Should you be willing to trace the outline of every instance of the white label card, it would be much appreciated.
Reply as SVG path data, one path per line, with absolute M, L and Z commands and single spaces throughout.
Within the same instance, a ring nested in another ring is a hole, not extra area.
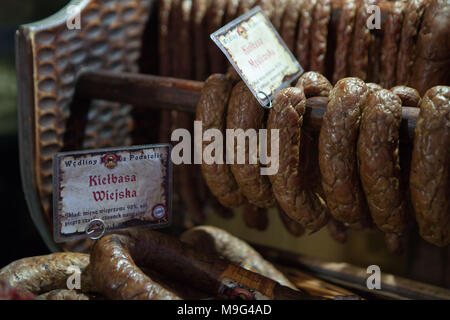
M 54 158 L 54 207 L 53 211 L 54 219 L 54 237 L 56 242 L 62 242 L 87 237 L 87 229 L 91 227 L 89 223 L 102 220 L 103 228 L 109 231 L 130 227 L 149 226 L 154 228 L 169 226 L 171 221 L 172 165 L 170 158 L 171 146 L 167 144 L 157 145 L 141 146 L 59 153 Z
M 217 31 L 211 34 L 211 38 L 223 52 L 262 106 L 266 107 L 270 102 L 278 91 L 290 85 L 292 81 L 298 77 L 303 73 L 303 69 L 259 6 L 257 6 L 247 13 L 232 21 Z

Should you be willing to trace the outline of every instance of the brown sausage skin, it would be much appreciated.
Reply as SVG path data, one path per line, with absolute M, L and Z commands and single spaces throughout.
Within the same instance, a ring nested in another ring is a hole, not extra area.
M 304 174 L 308 181 L 310 181 L 310 187 L 323 205 L 324 210 L 326 210 L 325 197 L 321 182 L 320 171 L 318 161 L 318 140 L 316 133 L 305 131 L 302 136 L 300 156 L 301 162 L 305 165 L 304 170 Z M 313 71 L 302 74 L 295 87 L 302 87 L 307 98 L 317 96 L 328 97 L 333 87 L 329 81 L 321 74 Z M 327 226 L 329 232 L 333 239 L 341 243 L 345 242 L 347 237 L 346 232 L 346 227 L 341 223 L 330 216 Z
M 274 7 L 273 14 L 271 20 L 272 23 L 276 30 L 280 32 L 281 30 L 283 16 L 284 12 L 289 0 L 274 0 L 273 3 L 274 3 Z
M 163 0 L 159 2 L 158 23 L 158 48 L 159 60 L 158 64 L 159 68 L 159 75 L 164 76 L 173 76 L 170 41 L 171 37 L 169 34 L 170 26 L 170 17 L 173 0 Z M 172 123 L 171 110 L 163 110 L 160 114 L 160 123 L 158 137 L 161 143 L 168 143 L 170 140 L 170 135 Z
M 60 289 L 56 289 L 49 292 L 43 294 L 36 297 L 36 300 L 90 300 L 88 296 L 82 293 L 79 293 L 74 290 Z
M 369 94 L 376 91 L 383 89 L 383 87 L 378 84 L 369 82 L 370 83 L 366 83 L 366 85 L 368 89 Z M 365 106 L 365 104 L 364 103 L 361 107 L 362 107 L 363 110 Z
M 390 89 L 390 90 L 400 98 L 402 102 L 402 106 L 415 107 L 419 107 L 421 98 L 417 90 L 413 88 L 401 85 L 400 86 L 396 86 Z
M 397 83 L 396 80 L 396 68 L 400 37 L 403 19 L 403 13 L 406 3 L 399 1 L 395 1 L 389 9 L 388 15 L 385 24 L 381 50 L 381 61 L 380 84 L 385 88 L 390 88 Z
M 208 33 L 211 34 L 217 30 L 224 25 L 224 20 L 227 3 L 227 0 L 215 0 L 211 2 L 209 9 L 208 7 L 207 16 L 207 25 Z M 226 71 L 226 58 L 221 51 L 216 45 L 213 41 L 208 41 L 208 51 L 210 62 L 210 68 L 211 73 L 222 73 Z
M 0 270 L 0 281 L 4 281 L 13 287 L 20 287 L 34 294 L 41 294 L 53 290 L 67 288 L 66 280 L 72 273 L 68 272 L 70 267 L 78 267 L 83 274 L 82 277 L 83 282 L 81 290 L 85 291 L 89 290 L 89 277 L 84 275 L 84 271 L 89 263 L 89 255 L 80 253 L 63 252 L 48 255 L 26 258 L 15 261 L 6 266 Z
M 306 72 L 302 74 L 302 75 L 296 83 L 296 87 L 303 87 L 304 93 L 307 98 L 315 96 L 328 97 L 330 92 L 333 87 L 329 81 L 321 74 L 317 72 L 312 71 Z
M 396 75 L 397 84 L 404 85 L 408 83 L 409 78 L 416 56 L 416 47 L 417 37 L 423 14 L 425 8 L 428 4 L 430 0 L 409 0 L 405 10 L 405 14 L 401 31 L 401 36 L 397 60 Z
M 193 41 L 195 44 L 194 49 L 195 73 L 195 79 L 200 81 L 204 81 L 208 77 L 209 73 L 209 61 L 208 50 L 207 46 L 209 41 L 209 35 L 207 32 L 207 27 L 206 16 L 209 4 L 209 0 L 192 0 L 192 17 L 191 17 L 193 33 Z
M 450 86 L 437 86 L 428 90 L 422 99 L 419 116 L 416 126 L 411 166 L 410 183 L 411 196 L 420 235 L 427 241 L 438 246 L 447 246 L 450 242 L 450 172 L 449 168 L 450 162 Z
M 261 174 L 261 167 L 258 162 L 258 145 L 254 146 L 256 154 L 250 154 L 251 149 L 248 142 L 245 143 L 246 146 L 244 150 L 238 149 L 238 143 L 239 139 L 234 139 L 234 150 L 227 150 L 227 153 L 235 151 L 235 157 L 234 162 L 231 166 L 231 170 L 240 190 L 248 200 L 252 204 L 258 207 L 265 208 L 273 207 L 275 204 L 275 200 L 270 182 L 267 176 Z M 227 129 L 241 129 L 245 132 L 248 130 L 254 130 L 257 135 L 259 130 L 263 128 L 264 122 L 264 109 L 255 98 L 244 82 L 241 81 L 233 88 L 228 106 L 227 119 Z M 237 164 L 238 155 L 245 152 L 245 164 Z M 255 164 L 250 163 L 251 160 L 256 160 Z
M 136 250 L 136 241 L 125 235 L 114 234 L 104 237 L 94 245 L 91 255 L 91 261 L 89 265 L 88 270 L 92 278 L 92 284 L 94 292 L 101 292 L 107 299 L 132 300 L 177 300 L 181 298 L 169 291 L 147 276 L 136 264 L 134 260 L 139 254 Z
M 387 234 L 392 234 L 389 238 L 402 236 L 406 227 L 406 217 L 404 191 L 402 187 L 399 156 L 399 133 L 402 116 L 402 107 L 400 98 L 392 92 L 384 89 L 372 92 L 367 98 L 366 105 L 362 114 L 357 150 L 358 154 L 360 177 L 373 220 L 380 230 Z M 396 248 L 392 248 L 395 252 L 400 251 Z
M 423 94 L 430 88 L 437 85 L 450 85 L 450 14 L 450 5 L 448 0 L 431 0 L 430 4 L 425 11 L 417 42 L 417 55 L 411 73 L 411 77 L 408 85 L 418 90 L 420 94 Z
M 202 121 L 203 129 L 205 131 L 209 129 L 216 129 L 223 133 L 225 129 L 226 119 L 226 111 L 231 89 L 231 80 L 225 75 L 216 74 L 209 77 L 206 81 L 202 91 L 200 99 L 197 106 L 196 117 L 196 121 Z M 245 198 L 239 189 L 228 165 L 222 164 L 207 164 L 203 160 L 201 167 L 203 176 L 210 190 L 222 205 L 226 207 L 237 207 L 244 203 Z M 203 142 L 204 149 L 211 142 Z
M 357 167 L 356 144 L 358 135 L 361 112 L 361 106 L 368 92 L 368 88 L 362 80 L 355 78 L 344 78 L 337 83 L 330 94 L 326 112 L 323 117 L 319 140 L 319 163 L 324 191 L 329 209 L 334 218 L 344 223 L 351 224 L 365 223 L 367 211 L 364 196 L 360 182 Z
M 288 4 L 287 4 L 283 19 L 280 33 L 287 46 L 291 52 L 295 55 L 296 36 L 299 22 L 300 12 L 302 1 L 289 0 Z
M 325 69 L 325 59 L 327 48 L 328 26 L 330 20 L 331 12 L 331 0 L 318 0 L 314 10 L 314 15 L 312 27 L 311 41 L 310 60 L 310 64 L 309 69 L 320 73 L 324 73 Z
M 269 176 L 272 183 L 273 190 L 278 203 L 290 218 L 298 222 L 307 229 L 314 230 L 319 229 L 327 223 L 328 215 L 326 208 L 317 196 L 313 194 L 303 173 L 300 155 L 301 128 L 303 123 L 303 117 L 305 110 L 306 98 L 302 87 L 282 89 L 275 97 L 273 103 L 273 107 L 270 112 L 267 124 L 269 132 L 273 129 L 279 129 L 279 170 L 275 175 Z
M 267 209 L 258 207 L 249 203 L 244 205 L 242 217 L 247 227 L 251 229 L 255 229 L 259 231 L 263 231 L 267 229 L 269 224 Z
M 289 217 L 279 205 L 277 205 L 277 211 L 281 221 L 288 232 L 295 237 L 299 237 L 303 235 L 304 235 L 305 231 L 304 227 L 299 223 Z
M 354 30 L 352 42 L 351 63 L 351 74 L 353 77 L 357 77 L 363 80 L 367 80 L 368 69 L 369 55 L 369 48 L 372 38 L 370 31 L 367 27 L 366 23 L 370 15 L 367 11 L 367 7 L 378 2 L 375 0 L 362 0 L 361 4 L 357 10 Z
M 307 299 L 315 298 L 302 291 L 297 291 L 282 285 L 271 279 L 240 267 L 218 257 L 201 252 L 169 235 L 149 230 L 132 230 L 121 235 L 108 235 L 101 239 L 95 246 L 103 247 L 108 243 L 120 242 L 122 246 L 126 245 L 131 256 L 136 259 L 136 264 L 166 275 L 170 278 L 189 285 L 213 296 L 237 298 L 233 295 L 227 295 L 233 288 L 230 281 L 249 289 L 257 291 L 264 297 L 271 299 L 284 299 L 288 298 Z M 113 273 L 107 272 L 100 273 L 100 277 L 106 278 L 112 274 L 116 276 L 118 271 L 124 271 L 118 280 L 122 282 L 126 279 L 134 282 L 133 269 L 117 268 L 120 264 L 107 264 L 116 266 Z M 124 255 L 115 248 L 111 247 L 100 256 L 107 257 L 116 252 L 122 257 L 119 261 L 125 268 L 129 263 L 129 255 Z M 134 284 L 130 286 L 123 286 L 136 292 Z M 150 291 L 145 294 L 158 294 L 158 292 Z M 259 299 L 258 293 L 254 298 Z
M 354 28 L 357 5 L 355 1 L 351 0 L 344 0 L 341 9 L 338 19 L 338 24 L 337 28 L 335 57 L 333 79 L 333 83 L 334 83 L 350 74 L 349 57 L 351 54 L 352 37 Z
M 213 226 L 197 226 L 186 231 L 181 235 L 180 240 L 208 254 L 212 254 L 217 255 L 248 270 L 258 273 L 274 280 L 283 285 L 296 289 L 296 287 L 279 271 L 269 262 L 262 257 L 258 252 L 245 242 L 226 231 Z
M 296 45 L 296 57 L 302 66 L 304 70 L 309 70 L 310 49 L 311 41 L 312 27 L 314 11 L 316 0 L 305 0 L 302 4 L 300 14 L 300 20 Z

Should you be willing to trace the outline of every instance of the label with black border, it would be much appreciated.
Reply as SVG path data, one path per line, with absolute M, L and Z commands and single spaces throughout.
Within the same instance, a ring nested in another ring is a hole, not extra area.
M 262 10 L 259 5 L 245 14 L 232 21 L 217 31 L 210 35 L 212 39 L 225 55 L 259 102 L 262 106 L 267 107 L 270 103 L 278 91 L 289 86 L 291 83 L 303 73 L 303 69 Z
M 54 159 L 54 199 L 53 203 L 54 237 L 55 242 L 63 242 L 88 237 L 87 233 L 91 222 L 102 221 L 101 225 L 106 228 L 106 232 L 133 227 L 141 227 L 160 228 L 169 226 L 171 221 L 172 173 L 171 148 L 169 144 L 152 145 L 58 153 Z

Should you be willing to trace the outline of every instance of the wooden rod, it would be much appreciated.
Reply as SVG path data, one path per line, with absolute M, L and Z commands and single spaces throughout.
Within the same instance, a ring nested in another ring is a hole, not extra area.
M 134 73 L 122 73 L 107 71 L 90 71 L 82 74 L 79 78 L 76 89 L 76 95 L 84 99 L 99 99 L 116 102 L 147 107 L 151 109 L 168 109 L 191 113 L 195 113 L 196 108 L 204 82 L 181 79 Z M 319 131 L 328 100 L 326 97 L 313 97 L 308 99 L 307 98 L 305 119 L 304 120 L 305 126 L 312 130 Z M 403 107 L 402 114 L 403 119 L 400 133 L 401 141 L 407 143 L 411 143 L 414 139 L 414 130 L 419 111 L 419 108 L 409 107 Z
M 135 73 L 128 73 L 105 71 L 97 71 L 93 72 L 89 71 L 80 75 L 77 85 L 77 93 L 86 98 L 98 99 L 134 105 L 145 106 L 158 109 L 168 109 L 189 112 L 195 112 L 196 105 L 200 97 L 200 93 L 203 86 L 203 82 L 164 77 Z

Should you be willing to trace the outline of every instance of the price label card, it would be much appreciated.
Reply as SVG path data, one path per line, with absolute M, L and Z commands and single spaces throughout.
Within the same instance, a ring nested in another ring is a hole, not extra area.
M 54 228 L 54 237 L 56 242 L 62 242 L 86 237 L 97 228 L 103 228 L 102 233 L 124 228 L 146 226 L 155 228 L 169 226 L 171 221 L 172 165 L 170 158 L 171 146 L 167 144 L 145 146 L 60 153 L 55 156 L 54 163 L 54 198 L 53 202 Z
M 260 7 L 258 6 L 247 13 L 232 21 L 217 31 L 211 34 L 211 38 L 223 52 L 262 106 L 267 107 L 274 96 L 278 91 L 290 85 L 292 81 L 301 75 L 303 71 L 302 67 L 290 51 Z

